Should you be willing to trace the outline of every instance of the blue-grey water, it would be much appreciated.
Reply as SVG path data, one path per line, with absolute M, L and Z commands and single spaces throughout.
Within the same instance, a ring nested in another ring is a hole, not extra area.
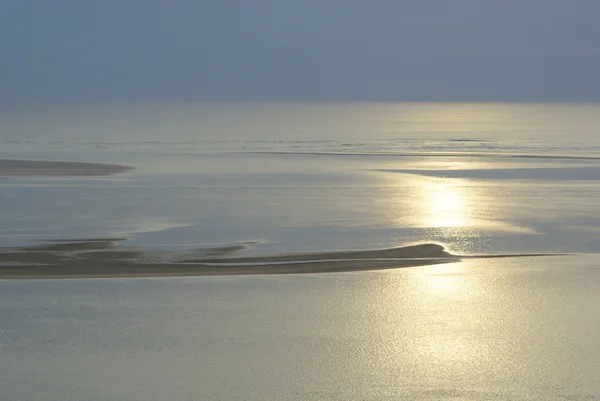
M 240 255 L 347 249 L 368 249 L 435 241 L 460 254 L 568 253 L 564 256 L 464 260 L 460 263 L 374 272 L 287 276 L 168 279 L 0 281 L 0 400 L 120 399 L 127 400 L 195 399 L 258 400 L 437 399 L 450 400 L 600 400 L 600 257 L 600 212 L 598 201 L 600 169 L 600 104 L 286 104 L 269 103 L 94 106 L 4 111 L 0 120 L 0 158 L 105 162 L 133 166 L 132 172 L 103 177 L 10 177 L 0 180 L 0 246 L 28 245 L 47 239 L 118 236 L 126 239 L 120 245 L 147 248 L 157 259 L 216 245 L 246 244 Z

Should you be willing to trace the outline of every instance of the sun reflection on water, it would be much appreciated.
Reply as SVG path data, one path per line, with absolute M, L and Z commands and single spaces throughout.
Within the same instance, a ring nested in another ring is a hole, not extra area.
M 424 208 L 423 222 L 425 226 L 437 228 L 450 227 L 466 227 L 472 225 L 472 220 L 468 213 L 469 198 L 465 188 L 452 182 L 426 182 L 421 186 Z
M 407 278 L 419 297 L 413 301 L 417 310 L 428 311 L 428 313 L 417 313 L 413 315 L 415 341 L 413 345 L 416 359 L 434 361 L 426 370 L 430 375 L 438 375 L 450 372 L 470 374 L 473 367 L 489 362 L 489 350 L 485 338 L 471 335 L 479 326 L 477 299 L 483 294 L 478 278 L 465 274 L 460 264 L 448 265 L 431 266 L 426 269 L 417 269 L 409 274 Z
M 413 277 L 414 283 L 418 288 L 420 293 L 434 295 L 436 297 L 445 297 L 464 296 L 464 292 L 468 284 L 468 283 L 464 276 L 460 275 L 442 275 L 420 274 Z
M 443 378 L 472 378 L 493 368 L 494 355 L 488 343 L 487 331 L 485 323 L 486 305 L 482 300 L 485 296 L 485 284 L 480 277 L 469 273 L 469 268 L 460 263 L 453 263 L 413 268 L 381 275 L 377 295 L 382 301 L 381 316 L 384 348 L 389 351 L 383 356 L 390 359 L 387 368 L 401 370 L 407 363 L 412 363 L 413 368 L 424 381 L 437 381 Z
M 481 219 L 476 217 L 485 205 L 478 198 L 480 194 L 475 190 L 474 185 L 466 180 L 419 176 L 410 174 L 398 174 L 393 177 L 393 183 L 390 187 L 392 195 L 380 200 L 388 214 L 400 227 L 426 228 L 465 228 L 478 226 L 482 223 Z
M 387 180 L 387 184 L 383 189 L 380 196 L 373 199 L 378 208 L 375 212 L 381 220 L 382 227 L 393 227 L 398 230 L 396 240 L 398 244 L 432 242 L 441 243 L 452 252 L 464 254 L 471 254 L 487 252 L 494 238 L 512 234 L 525 235 L 537 234 L 535 230 L 518 220 L 508 218 L 511 212 L 511 198 L 504 195 L 493 183 L 477 180 L 426 176 L 418 173 L 420 165 L 416 163 L 416 173 L 411 173 L 411 169 L 401 170 L 388 169 L 382 176 Z

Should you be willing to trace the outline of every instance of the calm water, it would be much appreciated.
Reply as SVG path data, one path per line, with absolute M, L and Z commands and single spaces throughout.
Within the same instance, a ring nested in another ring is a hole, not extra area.
M 123 244 L 162 251 L 162 255 L 217 245 L 247 243 L 244 254 L 386 247 L 418 242 L 439 242 L 458 253 L 574 252 L 573 256 L 471 260 L 448 265 L 377 272 L 288 276 L 175 279 L 0 281 L 0 399 L 45 400 L 84 399 L 159 400 L 163 399 L 292 400 L 398 399 L 501 400 L 600 399 L 600 290 L 600 210 L 597 199 L 600 171 L 600 105 L 426 104 L 365 104 L 229 104 L 92 107 L 9 111 L 0 120 L 0 158 L 110 162 L 133 166 L 133 172 L 102 178 L 13 178 L 0 180 L 0 246 L 21 245 L 48 238 L 124 236 Z
M 149 246 L 160 249 L 185 249 L 235 243 L 252 243 L 247 253 L 262 253 L 394 246 L 413 242 L 438 241 L 461 253 L 500 252 L 597 252 L 600 217 L 596 202 L 597 184 L 600 177 L 600 159 L 577 159 L 583 156 L 600 157 L 600 105 L 433 104 L 231 104 L 122 106 L 14 111 L 1 118 L 0 157 L 109 162 L 135 166 L 133 173 L 93 179 L 11 179 L 0 182 L 0 241 L 9 246 L 46 238 L 124 236 L 126 245 Z

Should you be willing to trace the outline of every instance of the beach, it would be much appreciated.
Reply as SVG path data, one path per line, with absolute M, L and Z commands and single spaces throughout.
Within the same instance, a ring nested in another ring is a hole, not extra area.
M 67 394 L 74 399 L 338 400 L 357 399 L 396 400 L 563 400 L 600 399 L 598 318 L 600 274 L 600 212 L 597 201 L 600 178 L 599 105 L 522 104 L 268 103 L 264 104 L 182 104 L 81 108 L 13 113 L 0 120 L 0 195 L 0 362 L 2 398 L 63 400 Z
M 90 1 L 6 0 L 0 10 L 0 401 L 600 401 L 600 0 L 574 1 Z
M 594 255 L 489 259 L 410 268 L 346 273 L 113 279 L 0 280 L 3 397 L 7 399 L 35 399 L 42 389 L 46 401 L 64 400 L 64 391 L 79 399 L 119 398 L 136 400 L 196 397 L 205 400 L 323 399 L 412 400 L 468 399 L 473 400 L 577 400 L 598 398 L 598 355 L 600 348 L 597 320 L 600 260 Z

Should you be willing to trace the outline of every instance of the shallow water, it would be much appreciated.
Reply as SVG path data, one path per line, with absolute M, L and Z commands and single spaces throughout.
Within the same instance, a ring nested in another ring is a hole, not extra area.
M 417 242 L 440 242 L 457 252 L 597 252 L 599 217 L 596 205 L 596 192 L 600 169 L 600 111 L 599 104 L 564 105 L 512 104 L 267 103 L 263 104 L 130 105 L 20 110 L 4 114 L 0 128 L 1 158 L 108 162 L 135 167 L 133 172 L 95 179 L 36 177 L 0 180 L 0 239 L 4 245 L 22 245 L 41 239 L 117 236 L 128 238 L 124 245 L 180 249 L 252 242 L 248 253 L 262 253 L 388 247 Z
M 136 168 L 133 172 L 104 178 L 11 178 L 0 181 L 0 237 L 4 245 L 23 245 L 42 239 L 94 237 L 125 237 L 123 245 L 182 250 L 242 243 L 249 245 L 246 254 L 266 254 L 284 252 L 384 248 L 419 242 L 439 242 L 458 253 L 539 252 L 597 252 L 600 215 L 596 202 L 600 165 L 592 161 L 555 161 L 488 159 L 479 157 L 447 158 L 396 158 L 362 157 L 358 159 L 335 156 L 232 155 L 204 155 L 200 157 L 185 155 L 145 155 L 141 158 L 157 164 L 153 168 L 131 162 Z M 150 171 L 166 165 L 164 172 Z M 129 163 L 125 156 L 119 163 Z

